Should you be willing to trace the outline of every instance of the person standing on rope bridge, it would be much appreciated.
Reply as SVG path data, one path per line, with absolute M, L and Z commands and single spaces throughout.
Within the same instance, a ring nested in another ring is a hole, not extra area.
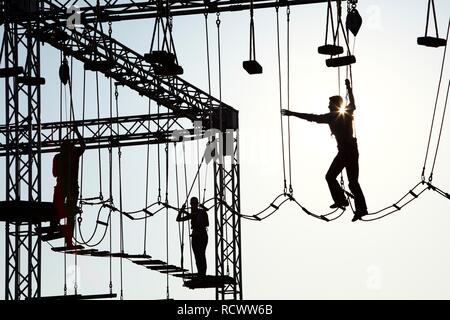
M 64 231 L 64 235 L 67 247 L 73 247 L 72 239 L 73 237 L 73 230 L 75 222 L 75 216 L 78 211 L 77 203 L 79 194 L 78 175 L 80 157 L 84 152 L 86 147 L 83 139 L 76 126 L 74 126 L 74 131 L 77 137 L 80 147 L 76 147 L 74 143 L 70 141 L 64 141 L 61 146 L 59 153 L 54 156 L 52 169 L 54 178 L 56 176 L 56 185 L 54 189 L 54 194 L 53 201 L 55 205 L 57 214 L 57 221 L 53 222 L 53 226 L 58 223 L 61 218 L 67 218 L 67 227 L 63 229 Z
M 191 235 L 192 239 L 192 248 L 195 257 L 198 274 L 199 277 L 206 276 L 206 272 L 207 266 L 205 253 L 208 241 L 207 227 L 209 226 L 209 222 L 207 212 L 207 208 L 200 204 L 198 198 L 192 197 L 190 200 L 191 209 L 191 213 L 188 213 L 185 209 L 185 205 L 182 206 L 179 211 L 176 220 L 179 222 L 185 221 L 190 219 L 192 220 L 191 227 L 192 231 Z
M 345 80 L 350 102 L 346 107 L 342 96 L 333 96 L 329 98 L 329 113 L 319 115 L 293 112 L 285 109 L 282 110 L 282 115 L 288 116 L 292 116 L 309 121 L 328 124 L 337 141 L 338 153 L 334 159 L 326 175 L 326 179 L 333 199 L 335 203 L 329 207 L 334 208 L 342 208 L 350 205 L 346 199 L 344 191 L 340 186 L 336 178 L 343 169 L 346 168 L 347 175 L 349 182 L 349 188 L 354 197 L 355 203 L 355 214 L 352 221 L 356 221 L 368 213 L 364 195 L 358 181 L 359 171 L 358 160 L 359 156 L 356 137 L 354 137 L 353 122 L 353 113 L 356 107 L 354 101 L 353 93 L 348 79 Z

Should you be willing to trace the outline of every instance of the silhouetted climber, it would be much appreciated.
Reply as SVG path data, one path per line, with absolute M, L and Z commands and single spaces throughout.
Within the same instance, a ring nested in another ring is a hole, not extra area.
M 84 152 L 86 147 L 83 139 L 76 126 L 74 126 L 74 131 L 77 137 L 80 147 L 76 147 L 75 144 L 70 141 L 64 141 L 61 146 L 59 153 L 54 156 L 53 163 L 53 176 L 57 178 L 56 184 L 54 191 L 53 201 L 55 205 L 57 214 L 56 221 L 52 222 L 54 227 L 62 218 L 67 218 L 67 228 L 63 228 L 67 247 L 72 247 L 73 230 L 75 221 L 75 216 L 78 211 L 77 203 L 79 194 L 78 176 L 79 164 L 79 159 Z
M 208 241 L 207 227 L 209 226 L 209 222 L 206 208 L 200 204 L 198 198 L 192 197 L 190 200 L 191 209 L 191 213 L 188 213 L 185 209 L 185 204 L 180 209 L 176 219 L 178 222 L 185 221 L 191 219 L 191 225 L 192 231 L 191 235 L 192 239 L 192 247 L 195 257 L 198 274 L 200 276 L 205 276 L 207 267 L 206 258 L 205 253 Z M 184 216 L 181 215 L 184 213 Z
M 352 90 L 348 78 L 346 84 L 349 96 L 350 103 L 345 107 L 342 96 L 333 96 L 329 98 L 329 113 L 319 115 L 313 114 L 298 113 L 283 109 L 282 114 L 286 116 L 294 116 L 302 119 L 319 123 L 324 123 L 328 124 L 337 141 L 338 153 L 334 159 L 326 175 L 326 179 L 333 199 L 335 203 L 330 208 L 345 207 L 349 205 L 343 190 L 340 186 L 336 178 L 343 169 L 346 168 L 347 175 L 349 182 L 349 188 L 354 196 L 355 204 L 355 214 L 352 221 L 358 220 L 363 216 L 367 214 L 367 208 L 364 195 L 358 181 L 359 171 L 358 158 L 359 156 L 356 137 L 354 137 L 353 122 L 353 113 L 355 109 L 355 105 Z

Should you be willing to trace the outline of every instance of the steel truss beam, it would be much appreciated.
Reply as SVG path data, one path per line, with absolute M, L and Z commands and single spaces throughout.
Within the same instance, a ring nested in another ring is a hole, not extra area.
M 73 6 L 78 7 L 82 15 L 82 21 L 85 23 L 90 23 L 100 18 L 101 21 L 120 21 L 141 19 L 154 18 L 166 9 L 159 4 L 165 5 L 166 1 L 150 0 L 152 1 L 110 0 L 106 0 L 100 1 L 100 11 L 96 6 L 96 0 L 83 0 L 85 1 L 73 0 L 66 1 L 60 0 L 43 0 L 44 6 L 44 10 L 39 13 L 34 15 L 35 20 L 39 17 L 56 17 L 61 22 L 65 22 L 72 13 L 67 10 Z M 172 16 L 195 15 L 209 13 L 242 11 L 250 9 L 250 0 L 218 0 L 214 1 L 194 0 L 183 1 L 177 0 L 169 0 L 170 6 L 170 12 Z M 310 4 L 323 3 L 328 0 L 254 0 L 254 9 L 281 7 Z
M 33 36 L 37 37 L 41 40 L 88 65 L 100 61 L 109 61 L 111 65 L 107 70 L 99 70 L 107 76 L 111 77 L 120 83 L 127 86 L 136 91 L 141 95 L 146 96 L 176 113 L 177 115 L 186 117 L 193 121 L 207 118 L 210 112 L 221 107 L 227 110 L 234 111 L 231 107 L 223 103 L 179 77 L 174 76 L 166 77 L 156 76 L 151 65 L 145 61 L 143 56 L 89 25 L 85 26 L 83 31 L 71 30 L 64 26 L 60 27 L 46 22 L 35 25 Z
M 203 138 L 203 130 L 199 129 L 193 129 L 187 130 L 180 123 L 180 119 L 172 113 L 163 113 L 147 115 L 125 116 L 110 118 L 92 119 L 67 122 L 68 121 L 61 122 L 43 123 L 40 128 L 41 136 L 41 153 L 58 152 L 59 148 L 63 141 L 76 141 L 72 126 L 76 125 L 79 131 L 83 133 L 84 140 L 87 149 L 94 149 L 124 146 L 155 144 L 173 142 L 176 136 L 182 137 L 189 140 Z M 11 148 L 11 150 L 19 149 L 20 154 L 27 152 L 26 143 L 20 143 Z M 0 143 L 0 156 L 5 156 L 8 151 L 6 144 Z M 11 130 L 7 130 L 6 126 L 0 126 L 0 137 L 5 137 Z M 13 131 L 17 129 L 19 133 L 23 132 L 22 126 L 17 126 Z M 37 130 L 37 126 L 33 125 L 31 130 Z

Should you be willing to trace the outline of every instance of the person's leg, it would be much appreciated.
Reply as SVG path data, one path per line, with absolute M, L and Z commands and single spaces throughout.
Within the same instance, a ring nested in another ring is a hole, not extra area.
M 205 276 L 206 274 L 207 267 L 206 256 L 206 249 L 208 241 L 208 237 L 207 232 L 202 232 L 200 238 L 199 236 L 199 240 L 200 244 L 198 261 L 199 261 L 198 265 L 199 271 L 199 275 L 201 275 Z
M 334 201 L 338 205 L 342 205 L 346 203 L 345 195 L 337 180 L 336 179 L 339 174 L 343 169 L 344 165 L 341 152 L 338 152 L 331 165 L 325 177 L 329 187 L 330 192 Z
M 354 196 L 355 205 L 355 209 L 356 213 L 362 216 L 367 213 L 367 208 L 365 198 L 361 188 L 358 180 L 359 176 L 359 167 L 358 160 L 359 156 L 356 144 L 353 148 L 349 149 L 347 156 L 346 166 L 346 170 L 349 183 L 349 188 Z
M 51 227 L 53 228 L 57 228 L 58 224 L 59 226 L 60 219 L 64 217 L 64 202 L 61 190 L 61 186 L 57 183 L 54 188 L 53 201 L 53 203 L 55 208 L 55 212 L 53 220 L 51 222 Z
M 199 238 L 199 234 L 195 233 L 193 233 L 192 236 L 192 249 L 194 254 L 197 270 L 198 274 L 200 274 L 201 268 L 201 261 L 200 263 L 201 257 L 201 241 Z
M 67 245 L 68 246 L 73 246 L 72 242 L 75 223 L 75 219 L 77 211 L 77 204 L 79 192 L 79 189 L 77 185 L 71 187 L 71 189 L 68 195 L 67 202 L 67 225 L 65 233 L 65 237 Z

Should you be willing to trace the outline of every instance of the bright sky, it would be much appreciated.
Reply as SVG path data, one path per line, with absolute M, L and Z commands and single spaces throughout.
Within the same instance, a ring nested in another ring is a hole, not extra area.
M 243 291 L 245 299 L 450 299 L 450 235 L 450 201 L 430 191 L 400 212 L 376 222 L 350 222 L 352 216 L 349 211 L 336 221 L 327 223 L 308 216 L 292 203 L 287 203 L 272 217 L 261 222 L 242 221 Z M 360 180 L 370 212 L 394 203 L 413 186 L 419 182 L 436 94 L 443 50 L 417 46 L 416 38 L 424 33 L 427 1 L 361 0 L 358 7 L 364 21 L 355 45 L 356 63 L 353 68 L 354 92 L 357 105 L 356 126 L 360 156 Z M 264 68 L 263 75 L 249 76 L 242 68 L 242 60 L 248 60 L 249 12 L 221 14 L 223 100 L 240 111 L 241 206 L 243 214 L 253 214 L 265 207 L 281 192 L 283 179 L 280 130 L 275 8 L 255 12 L 257 59 Z M 329 96 L 339 94 L 337 70 L 325 67 L 325 57 L 317 54 L 317 47 L 324 42 L 326 4 L 291 7 L 291 87 L 290 98 L 291 110 L 325 114 Z M 292 177 L 295 197 L 310 210 L 324 213 L 332 202 L 324 176 L 337 150 L 327 126 L 291 119 Z M 185 71 L 183 78 L 207 92 L 207 79 L 204 16 L 174 17 L 174 38 L 179 60 Z M 136 210 L 145 206 L 146 146 L 123 149 L 123 166 L 124 210 Z M 166 297 L 166 277 L 124 260 L 123 269 L 125 299 L 162 299 Z M 48 82 L 42 89 L 42 121 L 56 121 L 59 117 L 58 52 L 47 45 L 42 50 L 42 71 Z M 78 291 L 84 294 L 107 293 L 109 284 L 109 260 L 105 258 L 78 257 Z M 43 243 L 42 296 L 63 294 L 64 264 L 63 255 L 51 252 L 49 244 Z M 149 51 L 153 21 L 114 23 L 112 35 L 141 54 Z M 449 122 L 447 117 L 435 170 L 433 182 L 443 190 L 450 191 L 450 157 Z M 148 220 L 147 252 L 157 259 L 166 259 L 165 214 Z M 97 151 L 87 151 L 83 196 L 97 196 L 99 191 Z M 144 222 L 125 222 L 125 250 L 130 253 L 143 253 Z M 120 107 L 123 114 L 143 114 L 147 112 L 148 101 L 127 89 L 120 89 Z M 214 289 L 192 291 L 183 287 L 180 279 L 170 277 L 170 297 L 176 299 L 214 299 Z M 218 96 L 216 16 L 209 17 L 213 95 Z M 180 245 L 175 214 L 171 213 L 169 223 L 169 262 L 180 265 Z M 44 155 L 42 167 L 43 201 L 51 201 L 55 181 L 51 175 L 51 155 Z M 286 106 L 286 9 L 280 9 L 283 66 L 283 106 Z M 449 1 L 436 0 L 439 35 L 444 38 L 450 11 Z M 77 117 L 81 117 L 82 66 L 76 62 L 74 69 L 75 104 Z M 156 146 L 151 146 L 150 202 L 156 201 L 158 184 L 156 157 Z M 87 114 L 95 117 L 95 77 L 88 73 Z M 83 234 L 89 237 L 95 224 L 97 208 L 84 208 Z M 436 119 L 440 123 L 450 71 L 446 63 Z M 100 76 L 102 115 L 107 117 L 109 108 L 108 81 Z M 190 182 L 195 172 L 196 143 L 187 145 Z M 209 228 L 208 273 L 214 273 L 214 233 Z M 176 202 L 174 163 L 171 157 L 169 191 L 171 204 Z M 120 290 L 119 262 L 112 260 L 114 293 Z M 75 268 L 73 257 L 68 257 L 68 289 L 72 293 Z M 107 151 L 102 151 L 103 193 L 107 195 Z M 113 216 L 113 251 L 117 251 L 119 243 L 118 216 Z M 117 154 L 114 150 L 114 197 L 117 204 Z M 207 199 L 213 192 L 211 164 L 207 179 Z M 4 275 L 4 254 L 0 254 L 0 274 Z M 4 248 L 4 228 L 0 232 L 0 248 Z M 98 248 L 109 249 L 109 236 Z M 5 182 L 5 170 L 0 170 L 0 179 Z M 185 263 L 190 264 L 189 253 L 185 251 Z M 3 183 L 0 189 L 2 201 L 5 193 Z M 5 288 L 3 275 L 0 280 L 0 288 Z M 4 124 L 4 104 L 0 116 Z M 181 200 L 185 197 L 181 183 Z M 0 166 L 6 166 L 2 157 Z

